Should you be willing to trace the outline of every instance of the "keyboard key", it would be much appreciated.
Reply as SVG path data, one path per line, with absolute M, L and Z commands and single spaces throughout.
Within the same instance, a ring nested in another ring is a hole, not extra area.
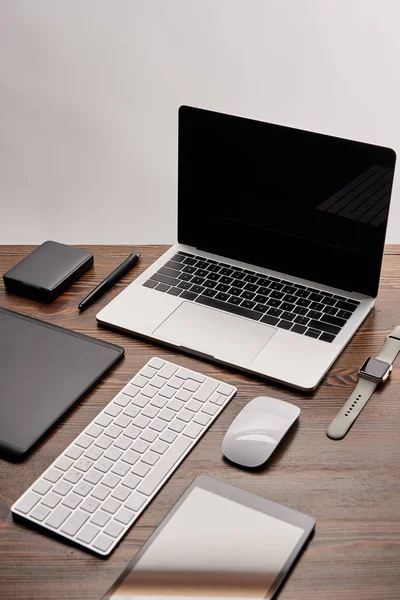
M 60 470 L 55 468 L 50 468 L 44 473 L 43 477 L 47 480 L 53 483 L 55 483 L 62 477 L 64 473 Z
M 332 333 L 330 334 L 336 335 L 340 332 L 340 328 L 325 322 L 321 321 L 311 320 L 308 325 L 310 327 L 319 331 L 323 331 L 327 333 Z
M 245 290 L 241 293 L 241 295 L 240 297 L 245 300 L 251 300 L 256 296 L 254 295 L 257 295 L 252 292 Z
M 282 319 L 290 321 L 293 321 L 295 317 L 295 314 L 288 312 L 283 312 L 281 316 Z
M 82 502 L 81 507 L 83 509 L 90 513 L 94 513 L 100 505 L 100 502 L 94 499 L 95 498 L 88 497 Z
M 156 289 L 158 291 L 164 292 L 168 291 L 168 290 L 170 286 L 166 284 L 162 283 L 159 283 L 154 289 Z
M 184 435 L 192 439 L 194 439 L 200 435 L 204 428 L 197 424 L 193 423 L 191 423 L 185 428 Z
M 264 323 L 275 326 L 278 323 L 279 319 L 279 318 L 271 316 L 273 315 L 266 314 L 266 315 L 262 317 L 261 322 Z
M 307 327 L 303 325 L 296 324 L 292 327 L 291 331 L 301 334 L 302 334 L 306 331 Z
M 51 513 L 50 509 L 42 505 L 36 505 L 33 509 L 30 514 L 30 516 L 37 520 L 41 522 L 42 521 Z
M 323 310 L 324 313 L 332 315 L 336 315 L 338 313 L 338 309 L 334 307 L 330 306 L 326 306 Z
M 96 525 L 102 527 L 110 520 L 111 516 L 105 512 L 104 512 L 100 510 L 92 517 L 90 521 Z
M 177 435 L 176 433 L 169 429 L 166 429 L 160 434 L 159 439 L 166 442 L 170 444 L 171 443 L 176 439 Z
M 89 524 L 85 525 L 82 529 L 77 536 L 77 538 L 87 544 L 91 543 L 96 536 L 101 530 L 97 527 L 89 523 Z
M 125 507 L 134 511 L 138 511 L 144 503 L 146 501 L 146 497 L 136 492 L 131 495 L 131 496 L 127 502 L 125 503 Z
M 83 473 L 76 470 L 76 469 L 72 469 L 65 475 L 64 479 L 69 482 L 73 484 L 77 483 L 81 478 L 83 475 Z
M 148 475 L 139 486 L 138 491 L 149 497 L 164 478 L 166 474 L 176 463 L 192 444 L 191 440 L 180 436 L 169 449 L 161 458 Z M 138 510 L 134 508 L 133 510 Z
M 322 333 L 322 334 L 319 339 L 326 342 L 331 343 L 335 338 L 335 336 L 331 334 L 327 333 Z
M 122 525 L 114 521 L 112 521 L 105 527 L 104 532 L 114 538 L 117 538 L 120 533 L 121 533 L 123 529 Z
M 102 507 L 103 510 L 110 513 L 110 514 L 114 514 L 118 509 L 121 505 L 121 503 L 116 500 L 112 498 L 108 498 L 103 504 Z
M 229 303 L 226 303 L 213 298 L 209 298 L 201 294 L 195 301 L 210 307 L 220 309 L 237 315 L 246 317 L 254 320 L 258 320 L 262 315 L 262 313 L 243 308 L 242 306 L 236 306 Z
M 128 497 L 131 493 L 130 489 L 127 489 L 129 488 L 122 486 L 117 487 L 112 493 L 112 497 L 122 502 L 124 502 Z
M 133 466 L 132 473 L 141 477 L 145 477 L 150 470 L 150 466 L 142 462 L 138 462 L 134 467 Z
M 42 480 L 36 482 L 32 488 L 33 491 L 41 495 L 43 495 L 47 493 L 50 489 L 52 487 L 50 483 L 46 481 Z
M 291 328 L 293 324 L 292 322 L 285 320 L 281 320 L 277 323 L 277 327 L 288 330 L 291 329 Z
M 314 338 L 318 338 L 321 332 L 313 329 L 308 329 L 305 333 L 306 336 Z
M 166 293 L 174 296 L 178 296 L 182 293 L 182 289 L 181 289 L 177 287 L 170 287 L 167 291 Z
M 137 475 L 131 474 L 130 474 L 124 478 L 122 482 L 122 484 L 132 490 L 135 489 L 140 481 L 140 479 Z
M 355 311 L 358 305 L 351 303 L 353 302 L 338 301 L 335 306 L 336 308 L 347 311 L 352 313 L 353 312 Z
M 306 317 L 298 315 L 299 316 L 296 316 L 294 320 L 295 322 L 296 323 L 302 325 L 306 325 L 309 323 L 310 319 L 309 317 Z
M 55 464 L 55 466 L 59 469 L 63 471 L 67 471 L 74 463 L 74 461 L 70 459 L 65 457 L 61 457 Z
M 348 311 L 343 310 L 339 310 L 339 311 L 336 316 L 339 318 L 344 318 L 342 319 L 348 320 L 352 315 L 352 313 Z M 58 466 L 57 464 L 56 466 Z
M 326 296 L 324 296 L 321 301 L 323 303 L 326 305 L 333 306 L 336 304 L 336 300 L 332 297 Z
M 324 307 L 324 305 L 322 303 L 312 302 L 310 306 L 310 309 L 318 311 L 322 311 Z
M 192 292 L 193 291 L 183 291 L 181 295 L 179 296 L 182 298 L 193 301 L 197 296 L 197 294 Z
M 228 293 L 232 295 L 233 296 L 240 296 L 242 292 L 243 291 L 239 288 L 235 287 L 230 287 L 228 291 Z
M 103 500 L 110 494 L 111 490 L 110 488 L 107 488 L 101 485 L 100 485 L 92 492 L 92 496 L 102 501 Z
M 154 288 L 157 286 L 157 281 L 155 281 L 150 279 L 143 283 L 143 287 Z
M 82 448 L 75 445 L 73 445 L 65 451 L 65 455 L 73 459 L 75 459 L 79 458 L 84 451 Z
M 215 380 L 207 379 L 195 393 L 193 396 L 194 400 L 197 400 L 201 402 L 205 402 L 217 388 L 219 386 L 219 382 Z
M 82 511 L 79 509 L 72 514 L 65 523 L 62 528 L 61 531 L 71 536 L 75 536 L 75 535 L 82 526 L 89 518 L 90 515 L 86 512 Z
M 243 300 L 241 304 L 241 307 L 243 307 L 247 309 L 253 309 L 255 306 L 255 302 L 248 300 Z
M 321 316 L 321 321 L 324 321 L 325 323 L 329 323 L 336 326 L 341 328 L 342 327 L 346 324 L 346 320 L 345 319 L 341 319 L 336 316 L 329 315 L 325 314 L 323 314 L 322 318 Z M 334 333 L 333 330 L 332 333 Z
M 45 523 L 55 529 L 58 529 L 72 513 L 72 511 L 62 506 L 58 506 L 51 514 Z
M 309 310 L 307 313 L 307 317 L 310 318 L 314 319 L 319 320 L 323 313 L 320 312 L 316 310 Z
M 20 499 L 16 505 L 17 510 L 22 513 L 26 514 L 41 500 L 40 496 L 32 492 L 28 492 Z
M 82 497 L 80 497 L 73 493 L 70 493 L 61 503 L 69 508 L 74 509 L 81 503 L 82 499 Z
M 53 508 L 58 505 L 62 498 L 58 495 L 51 492 L 50 492 L 43 498 L 42 503 L 49 508 Z
M 106 552 L 113 542 L 113 539 L 103 534 L 99 534 L 93 543 L 93 546 L 104 552 Z

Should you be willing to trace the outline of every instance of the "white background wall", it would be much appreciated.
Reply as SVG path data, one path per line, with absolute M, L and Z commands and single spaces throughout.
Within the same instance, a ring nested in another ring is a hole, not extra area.
M 400 149 L 400 5 L 398 0 L 0 0 L 0 243 L 39 243 L 49 238 L 72 243 L 173 243 L 176 234 L 177 108 L 183 103 L 380 144 Z M 387 242 L 400 242 L 400 189 L 395 182 Z

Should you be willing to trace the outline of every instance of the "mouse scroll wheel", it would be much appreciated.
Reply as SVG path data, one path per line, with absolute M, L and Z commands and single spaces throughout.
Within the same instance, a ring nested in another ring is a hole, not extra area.
M 272 444 L 276 444 L 277 440 L 272 437 L 265 434 L 259 433 L 253 433 L 249 434 L 243 434 L 237 437 L 237 441 L 244 441 L 248 442 L 250 441 L 268 443 Z

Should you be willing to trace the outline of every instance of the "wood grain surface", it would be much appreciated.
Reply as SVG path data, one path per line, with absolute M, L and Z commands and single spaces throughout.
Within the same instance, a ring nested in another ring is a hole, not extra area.
M 302 393 L 199 360 L 153 344 L 102 328 L 96 324 L 95 314 L 167 249 L 162 246 L 145 246 L 138 266 L 95 304 L 82 314 L 77 311 L 78 302 L 131 252 L 139 249 L 131 246 L 90 246 L 95 255 L 95 266 L 52 304 L 44 305 L 8 294 L 0 281 L 0 306 L 124 346 L 126 357 L 104 379 L 41 443 L 24 462 L 16 465 L 0 460 L 0 600 L 71 600 L 100 599 L 105 592 L 197 475 L 206 474 L 311 515 L 317 520 L 315 535 L 280 593 L 280 600 L 399 600 L 400 594 L 400 360 L 395 367 L 387 384 L 376 392 L 345 439 L 331 442 L 325 434 L 328 424 L 350 394 L 357 380 L 357 369 L 369 355 L 377 355 L 386 336 L 400 321 L 400 246 L 387 246 L 379 296 L 374 309 L 314 393 Z M 104 560 L 13 521 L 9 507 L 127 382 L 153 356 L 158 356 L 238 386 L 238 393 L 163 488 L 109 558 Z M 247 402 L 258 395 L 269 395 L 295 403 L 302 411 L 298 423 L 290 432 L 264 469 L 254 472 L 237 469 L 225 462 L 221 455 L 221 442 L 230 423 Z M 34 248 L 26 246 L 2 246 L 0 250 L 0 273 L 5 272 Z

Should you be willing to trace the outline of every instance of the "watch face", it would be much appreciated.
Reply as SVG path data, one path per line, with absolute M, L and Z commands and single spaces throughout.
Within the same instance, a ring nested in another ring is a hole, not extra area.
M 360 374 L 364 374 L 380 380 L 382 380 L 385 375 L 390 368 L 390 364 L 375 358 L 368 358 L 360 369 Z

